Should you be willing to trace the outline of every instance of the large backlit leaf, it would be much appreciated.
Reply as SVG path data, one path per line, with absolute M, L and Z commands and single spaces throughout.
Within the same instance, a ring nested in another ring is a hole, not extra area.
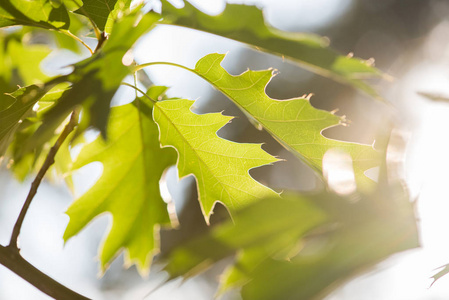
M 176 162 L 176 152 L 170 148 L 160 148 L 158 137 L 158 129 L 151 117 L 151 109 L 144 103 L 137 99 L 134 103 L 112 108 L 108 128 L 109 135 L 106 143 L 100 135 L 94 142 L 84 147 L 74 165 L 74 170 L 96 161 L 103 163 L 103 174 L 93 187 L 73 203 L 66 213 L 71 217 L 64 236 L 65 241 L 75 235 L 98 215 L 107 212 L 112 213 L 112 227 L 100 251 L 100 258 L 102 269 L 113 259 L 123 247 L 127 253 L 127 260 L 135 262 L 141 271 L 147 271 L 151 262 L 153 255 L 159 251 L 159 227 L 170 223 L 166 205 L 160 196 L 159 187 L 159 181 L 165 169 Z
M 189 110 L 194 101 L 182 99 L 158 102 L 154 105 L 154 119 L 159 126 L 161 134 L 160 139 L 161 144 L 165 146 L 171 146 L 177 149 L 179 156 L 177 165 L 180 177 L 192 174 L 196 177 L 201 208 L 207 222 L 217 201 L 223 203 L 231 212 L 256 200 L 276 193 L 253 179 L 249 174 L 250 169 L 275 162 L 278 160 L 262 150 L 260 144 L 240 144 L 217 137 L 216 132 L 233 118 L 217 113 L 198 115 Z
M 113 23 L 115 22 L 119 14 L 126 9 L 130 7 L 131 0 L 83 0 L 83 6 L 75 12 L 86 16 L 92 20 L 100 30 L 110 33 L 112 28 Z
M 231 76 L 220 64 L 226 55 L 220 54 L 210 54 L 199 60 L 193 71 L 208 81 L 232 100 L 249 116 L 262 126 L 276 139 L 284 146 L 321 174 L 323 157 L 329 149 L 339 149 L 349 154 L 352 158 L 355 177 L 359 185 L 369 185 L 371 181 L 364 175 L 365 171 L 379 165 L 379 154 L 372 146 L 340 141 L 324 137 L 321 132 L 327 128 L 338 125 L 343 122 L 343 118 L 326 111 L 314 108 L 307 98 L 297 98 L 285 100 L 278 100 L 270 98 L 265 92 L 265 88 L 273 76 L 273 70 L 253 71 L 249 70 L 237 76 Z
M 40 27 L 48 29 L 66 29 L 69 27 L 70 21 L 68 13 L 64 5 L 60 1 L 38 0 L 28 1 L 30 0 L 2 0 L 0 3 L 0 27 L 3 27 L 17 25 L 23 25 Z
M 162 14 L 164 18 L 164 23 L 177 25 L 200 30 L 232 39 L 254 46 L 261 50 L 284 56 L 299 64 L 306 69 L 316 73 L 353 86 L 360 89 L 369 94 L 377 97 L 376 91 L 362 81 L 363 78 L 381 77 L 382 73 L 367 62 L 359 59 L 341 55 L 329 48 L 326 39 L 310 34 L 286 32 L 278 30 L 266 24 L 261 10 L 254 6 L 234 4 L 227 4 L 224 11 L 216 16 L 207 15 L 196 8 L 186 1 L 184 7 L 178 9 L 165 0 L 163 2 Z

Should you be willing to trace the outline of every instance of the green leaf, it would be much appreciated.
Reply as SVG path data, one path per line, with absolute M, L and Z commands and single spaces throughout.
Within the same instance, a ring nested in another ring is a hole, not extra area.
M 65 93 L 61 98 L 44 116 L 43 125 L 29 141 L 30 148 L 48 138 L 60 123 L 74 108 L 81 105 L 84 107 L 82 123 L 79 130 L 85 129 L 85 127 L 92 126 L 100 130 L 104 137 L 106 134 L 106 129 L 110 106 L 110 101 L 119 87 L 122 81 L 130 72 L 130 68 L 122 63 L 122 59 L 125 54 L 133 45 L 142 34 L 151 29 L 160 16 L 156 14 L 146 14 L 138 23 L 140 16 L 138 11 L 122 18 L 114 27 L 110 37 L 105 43 L 102 49 L 90 57 L 74 65 L 75 69 L 72 73 L 68 75 L 68 81 L 72 83 L 72 88 Z
M 433 280 L 432 285 L 438 280 L 449 273 L 449 264 L 439 267 L 442 268 L 440 271 L 431 277 Z
M 186 27 L 218 35 L 248 44 L 258 49 L 285 57 L 299 64 L 304 68 L 315 73 L 355 87 L 373 96 L 380 98 L 375 90 L 360 79 L 381 77 L 382 73 L 377 69 L 371 66 L 368 61 L 341 55 L 329 48 L 327 40 L 311 34 L 286 32 L 274 28 L 266 24 L 261 10 L 254 6 L 234 4 L 227 4 L 224 11 L 216 16 L 207 15 L 196 8 L 186 1 L 183 8 L 178 9 L 165 0 L 162 0 L 162 15 L 166 24 L 172 24 Z
M 96 161 L 103 163 L 103 174 L 93 187 L 73 203 L 66 213 L 71 217 L 63 238 L 67 240 L 75 235 L 93 219 L 100 214 L 107 212 L 111 213 L 113 220 L 111 229 L 101 248 L 99 256 L 103 272 L 108 264 L 118 253 L 122 247 L 126 249 L 128 263 L 135 262 L 143 274 L 148 271 L 152 258 L 159 250 L 159 227 L 171 224 L 166 205 L 160 196 L 159 181 L 165 169 L 176 162 L 176 154 L 174 150 L 169 148 L 160 148 L 158 137 L 158 129 L 151 117 L 151 109 L 144 103 L 137 99 L 134 103 L 112 108 L 108 126 L 109 137 L 106 143 L 101 136 L 93 142 L 83 148 L 72 168 L 76 169 Z
M 14 99 L 14 103 L 5 110 L 0 111 L 0 158 L 4 155 L 7 148 L 12 140 L 14 135 L 21 123 L 32 111 L 33 107 L 39 99 L 43 97 L 57 82 L 56 81 L 52 81 L 44 85 L 33 85 L 21 88 L 8 95 Z
M 69 27 L 70 21 L 67 10 L 62 3 L 56 4 L 56 1 L 42 0 L 35 0 L 31 1 L 25 0 L 2 0 L 0 3 L 0 27 L 4 27 L 16 25 L 22 25 L 39 27 L 47 29 L 66 29 Z
M 179 153 L 178 164 L 179 176 L 183 177 L 192 174 L 196 177 L 200 203 L 203 214 L 208 222 L 214 206 L 217 201 L 222 203 L 232 212 L 237 209 L 264 197 L 277 195 L 276 193 L 253 179 L 249 174 L 250 169 L 275 162 L 278 160 L 262 150 L 260 144 L 240 144 L 217 137 L 216 132 L 233 118 L 217 113 L 198 115 L 189 110 L 194 101 L 182 99 L 158 102 L 154 106 L 154 119 L 159 126 L 161 134 L 160 141 L 163 146 L 173 146 Z
M 33 122 L 27 119 L 22 124 L 16 134 L 9 148 L 8 154 L 12 157 L 13 162 L 11 165 L 11 170 L 14 174 L 16 179 L 23 182 L 30 174 L 36 174 L 42 166 L 49 152 L 50 147 L 54 145 L 59 136 L 57 132 L 46 144 L 40 147 L 24 153 L 22 146 L 26 141 L 35 131 L 39 125 L 39 121 Z M 69 189 L 73 190 L 73 181 L 70 173 L 72 164 L 72 160 L 69 147 L 75 134 L 71 133 L 61 146 L 56 154 L 54 163 L 46 174 L 46 179 L 53 181 L 63 178 Z M 63 123 L 61 127 L 66 126 Z
M 70 12 L 69 18 L 70 16 L 70 26 L 66 32 L 60 31 L 51 31 L 53 34 L 56 42 L 59 48 L 64 48 L 72 51 L 78 54 L 82 54 L 81 48 L 81 43 L 69 35 L 72 34 L 79 37 L 83 35 L 83 31 L 85 30 L 87 26 L 86 22 L 87 22 L 83 16 L 76 14 Z M 71 34 L 67 34 L 68 31 Z
M 130 8 L 131 0 L 83 0 L 83 6 L 79 9 L 74 12 L 84 15 L 93 21 L 100 30 L 105 32 L 110 33 L 113 25 L 116 21 L 120 13 Z
M 370 145 L 365 145 L 335 140 L 324 137 L 321 132 L 326 129 L 341 124 L 345 119 L 330 112 L 314 108 L 307 98 L 297 98 L 285 100 L 278 100 L 270 98 L 265 92 L 265 88 L 273 76 L 273 70 L 253 71 L 249 70 L 237 76 L 231 76 L 220 64 L 226 55 L 220 54 L 209 54 L 198 61 L 193 71 L 206 80 L 236 103 L 243 112 L 263 127 L 277 140 L 320 174 L 322 174 L 322 167 L 323 157 L 329 149 L 339 149 L 349 154 L 352 158 L 355 177 L 360 186 L 369 186 L 373 182 L 364 175 L 365 171 L 379 165 L 380 154 Z
M 241 250 L 258 249 L 259 253 L 253 253 L 263 260 L 284 248 L 290 243 L 299 239 L 308 231 L 324 222 L 327 217 L 315 204 L 306 197 L 299 197 L 285 196 L 281 198 L 266 198 L 235 211 L 233 222 L 227 222 L 216 227 L 208 234 L 190 241 L 166 255 L 167 264 L 165 268 L 173 279 L 178 276 L 190 276 L 206 269 L 216 262 Z M 289 238 L 286 242 L 285 236 Z
M 0 32 L 0 41 L 3 45 L 0 48 L 0 111 L 10 106 L 14 99 L 5 94 L 17 90 L 17 86 L 26 86 L 34 84 L 39 84 L 46 80 L 47 76 L 43 74 L 40 68 L 41 61 L 50 53 L 50 49 L 43 45 L 28 44 L 23 41 L 24 30 L 11 33 Z
M 310 237 L 305 242 L 303 251 L 288 260 L 282 260 L 271 258 L 256 266 L 241 271 L 251 279 L 241 290 L 243 300 L 258 299 L 262 300 L 277 299 L 312 299 L 325 296 L 337 286 L 352 277 L 368 270 L 379 262 L 396 253 L 418 247 L 419 243 L 414 208 L 402 186 L 398 185 L 392 187 L 379 186 L 383 189 L 372 195 L 363 195 L 359 202 L 355 204 L 345 204 L 341 201 L 337 213 L 333 218 L 338 229 L 319 235 Z M 397 194 L 393 189 L 403 190 Z
M 358 194 L 360 201 L 351 203 L 350 199 L 326 192 L 314 195 L 288 195 L 282 200 L 265 199 L 237 211 L 234 218 L 235 224 L 228 222 L 217 226 L 207 234 L 190 241 L 176 248 L 165 256 L 168 262 L 165 268 L 173 278 L 182 275 L 187 277 L 203 271 L 212 264 L 226 257 L 236 254 L 235 260 L 222 277 L 221 292 L 237 287 L 242 287 L 242 299 L 309 299 L 322 298 L 334 288 L 349 278 L 368 269 L 380 261 L 395 253 L 419 246 L 414 208 L 402 186 L 398 184 L 391 186 L 381 185 L 375 193 L 367 194 Z
M 40 67 L 40 64 L 45 57 L 47 57 L 50 52 L 49 47 L 42 45 L 27 45 L 20 41 L 12 41 L 8 43 L 8 53 L 11 65 L 13 69 L 17 70 L 23 85 L 29 85 L 39 83 L 41 83 L 45 80 L 49 77 L 43 73 Z

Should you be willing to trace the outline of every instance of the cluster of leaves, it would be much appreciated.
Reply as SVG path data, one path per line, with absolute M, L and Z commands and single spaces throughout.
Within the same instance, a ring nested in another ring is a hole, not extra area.
M 168 166 L 177 165 L 180 178 L 192 174 L 196 180 L 200 205 L 207 223 L 217 202 L 223 203 L 233 218 L 233 222 L 228 222 L 164 255 L 168 262 L 166 269 L 173 277 L 192 274 L 225 257 L 236 255 L 235 262 L 225 273 L 221 290 L 243 286 L 242 295 L 248 299 L 306 299 L 319 294 L 337 281 L 398 251 L 418 246 L 412 207 L 401 187 L 380 186 L 364 175 L 366 171 L 381 164 L 383 154 L 369 145 L 340 141 L 324 137 L 321 131 L 345 122 L 344 118 L 312 106 L 306 96 L 281 101 L 270 98 L 264 91 L 273 76 L 273 70 L 248 71 L 236 76 L 231 75 L 220 65 L 226 55 L 210 54 L 199 60 L 193 69 L 181 66 L 202 78 L 236 104 L 255 125 L 265 130 L 282 145 L 322 176 L 324 155 L 330 150 L 342 151 L 351 157 L 355 179 L 360 191 L 357 204 L 326 190 L 316 195 L 281 195 L 251 178 L 250 169 L 274 163 L 279 160 L 263 150 L 260 144 L 238 143 L 221 138 L 215 133 L 233 119 L 220 113 L 196 114 L 190 109 L 194 101 L 179 98 L 169 99 L 164 95 L 166 87 L 148 86 L 146 92 L 139 90 L 133 103 L 110 108 L 111 100 L 125 77 L 153 64 L 176 64 L 166 62 L 124 65 L 124 58 L 139 38 L 158 24 L 181 26 L 230 38 L 267 52 L 282 55 L 310 71 L 353 86 L 376 98 L 381 97 L 361 79 L 383 75 L 368 62 L 341 55 L 330 49 L 325 39 L 314 35 L 282 32 L 266 24 L 261 10 L 252 6 L 229 4 L 219 16 L 208 16 L 187 2 L 182 9 L 162 0 L 162 14 L 151 11 L 142 15 L 140 7 L 130 9 L 130 0 L 86 0 L 46 1 L 5 0 L 0 3 L 0 26 L 25 25 L 15 31 L 0 31 L 1 48 L 0 89 L 8 95 L 0 95 L 0 155 L 8 157 L 10 167 L 22 179 L 37 169 L 48 152 L 48 146 L 57 136 L 60 128 L 72 111 L 81 111 L 81 117 L 75 133 L 57 154 L 55 168 L 71 184 L 69 173 L 92 162 L 102 162 L 104 172 L 94 186 L 71 205 L 66 213 L 71 217 L 63 238 L 67 240 L 78 234 L 94 217 L 106 212 L 112 215 L 112 226 L 99 251 L 102 271 L 124 249 L 128 264 L 136 264 L 142 273 L 148 272 L 153 258 L 159 251 L 160 226 L 170 226 L 170 217 L 159 190 L 159 180 Z M 91 56 L 74 64 L 70 74 L 49 79 L 39 70 L 39 63 L 50 51 L 49 47 L 31 42 L 37 31 L 42 30 L 62 46 L 74 51 L 80 51 L 67 37 L 86 43 L 77 36 L 90 30 L 99 41 Z M 94 142 L 84 145 L 83 134 L 87 129 L 97 129 L 101 134 Z M 77 143 L 85 146 L 73 163 L 70 150 Z M 277 273 L 279 280 L 267 280 Z M 322 281 L 313 280 L 319 275 Z

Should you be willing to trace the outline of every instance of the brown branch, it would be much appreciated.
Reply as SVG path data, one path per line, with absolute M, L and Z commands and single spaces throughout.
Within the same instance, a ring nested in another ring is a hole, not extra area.
M 18 240 L 21 228 L 23 222 L 28 209 L 45 174 L 49 168 L 54 162 L 55 156 L 60 147 L 67 137 L 73 130 L 78 123 L 78 113 L 75 109 L 71 114 L 69 122 L 65 127 L 61 134 L 49 152 L 44 163 L 43 164 L 31 186 L 30 190 L 23 206 L 14 226 L 9 245 L 8 247 L 17 251 L 19 251 Z
M 14 247 L 4 247 L 0 245 L 0 263 L 44 293 L 53 298 L 59 300 L 88 300 L 88 298 L 79 294 L 59 283 L 36 268 L 24 259 Z
M 101 32 L 101 33 L 98 39 L 98 43 L 94 51 L 94 53 L 98 52 L 102 47 L 104 43 L 107 39 L 107 36 L 105 32 Z

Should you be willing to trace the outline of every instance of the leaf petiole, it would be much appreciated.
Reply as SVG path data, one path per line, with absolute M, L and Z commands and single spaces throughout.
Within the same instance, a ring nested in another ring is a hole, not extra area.
M 81 39 L 80 38 L 69 31 L 67 30 L 60 30 L 58 31 L 74 39 L 79 42 L 88 49 L 92 56 L 94 53 L 94 51 Z
M 170 62 L 149 62 L 151 63 L 146 63 L 138 65 L 135 66 L 132 70 L 132 72 L 136 72 L 146 67 L 156 65 L 168 65 L 178 67 L 184 69 L 188 71 L 193 72 L 193 70 L 185 66 L 178 64 Z
M 130 87 L 134 89 L 142 94 L 151 101 L 151 102 L 156 103 L 157 101 L 153 99 L 149 96 L 143 91 L 135 86 L 125 82 L 122 82 L 121 85 L 129 86 Z

